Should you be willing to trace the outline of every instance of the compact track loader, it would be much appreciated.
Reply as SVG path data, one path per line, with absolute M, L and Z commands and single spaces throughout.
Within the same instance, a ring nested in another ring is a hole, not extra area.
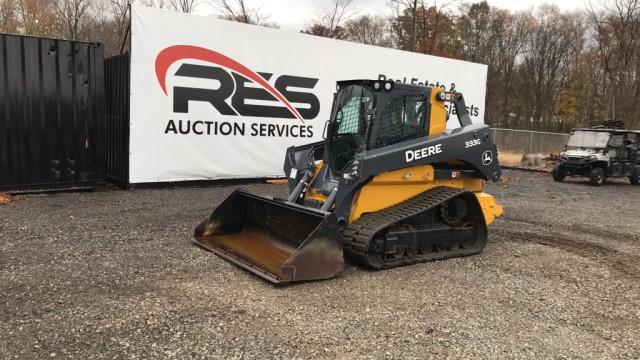
M 488 125 L 472 124 L 462 95 L 436 88 L 368 80 L 338 81 L 330 118 L 325 129 L 326 141 L 287 149 L 284 166 L 289 185 L 288 199 L 265 198 L 238 189 L 195 229 L 195 243 L 244 268 L 274 283 L 326 279 L 336 276 L 343 268 L 345 256 L 360 264 L 375 269 L 383 269 L 429 261 L 476 254 L 482 251 L 487 241 L 487 225 L 502 214 L 502 209 L 491 196 L 482 192 L 483 180 L 497 181 L 501 176 L 496 151 Z M 455 107 L 461 128 L 446 130 L 447 113 L 446 102 Z

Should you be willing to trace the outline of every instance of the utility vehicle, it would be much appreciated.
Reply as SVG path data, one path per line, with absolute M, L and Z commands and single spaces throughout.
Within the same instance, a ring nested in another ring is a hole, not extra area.
M 588 177 L 592 185 L 599 186 L 605 183 L 607 178 L 620 177 L 628 177 L 631 183 L 637 186 L 640 182 L 640 131 L 634 131 L 618 129 L 573 129 L 564 150 L 560 155 L 560 163 L 551 171 L 554 181 L 563 181 L 566 176 L 577 176 Z

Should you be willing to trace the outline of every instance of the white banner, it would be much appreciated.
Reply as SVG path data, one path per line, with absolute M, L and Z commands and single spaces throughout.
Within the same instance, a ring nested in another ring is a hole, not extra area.
M 433 85 L 464 93 L 473 122 L 483 122 L 485 98 L 487 66 L 478 64 L 329 39 L 298 33 L 220 20 L 210 17 L 188 15 L 133 5 L 132 10 L 130 165 L 130 183 L 281 176 L 286 148 L 321 140 L 325 121 L 329 118 L 336 80 L 387 78 L 398 82 Z M 451 115 L 449 126 L 457 123 L 456 117 Z

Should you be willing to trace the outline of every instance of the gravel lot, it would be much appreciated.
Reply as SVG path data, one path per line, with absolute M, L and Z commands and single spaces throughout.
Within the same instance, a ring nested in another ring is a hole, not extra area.
M 489 244 L 481 255 L 376 272 L 351 266 L 337 279 L 278 288 L 190 243 L 191 230 L 236 186 L 123 191 L 107 188 L 93 192 L 30 196 L 26 200 L 0 206 L 0 357 L 145 358 L 172 357 L 327 358 L 526 357 L 640 358 L 640 189 L 622 181 L 597 188 L 577 179 L 555 184 L 548 175 L 506 170 L 503 181 L 487 188 L 504 206 L 506 215 L 491 227 Z M 286 190 L 282 185 L 244 185 L 253 192 L 283 196 Z

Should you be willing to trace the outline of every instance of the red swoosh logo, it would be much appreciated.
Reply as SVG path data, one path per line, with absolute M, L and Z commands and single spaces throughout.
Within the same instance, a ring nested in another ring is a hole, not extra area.
M 212 50 L 196 46 L 186 45 L 174 45 L 166 48 L 159 53 L 156 59 L 155 65 L 156 75 L 163 92 L 167 95 L 166 84 L 166 74 L 170 66 L 177 61 L 185 59 L 192 59 L 205 61 L 217 64 L 233 71 L 261 85 L 266 90 L 283 103 L 291 112 L 291 113 L 303 123 L 305 122 L 299 113 L 279 91 L 274 88 L 262 77 L 245 66 L 230 58 L 222 54 Z

